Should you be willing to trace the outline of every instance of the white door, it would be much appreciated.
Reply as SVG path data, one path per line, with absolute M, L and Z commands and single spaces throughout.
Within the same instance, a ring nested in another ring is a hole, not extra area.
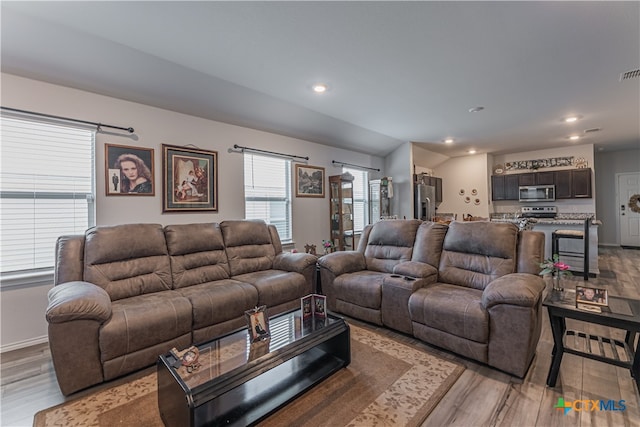
M 629 205 L 631 197 L 640 195 L 640 173 L 626 173 L 618 175 L 619 214 L 620 234 L 620 242 L 621 246 L 631 246 L 640 247 L 640 212 L 633 212 Z M 640 201 L 636 205 L 640 210 Z

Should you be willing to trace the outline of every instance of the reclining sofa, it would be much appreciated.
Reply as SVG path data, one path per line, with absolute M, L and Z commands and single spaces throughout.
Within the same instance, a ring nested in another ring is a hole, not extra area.
M 299 307 L 299 299 L 312 292 L 317 258 L 309 254 L 283 252 L 276 228 L 261 221 L 223 221 L 225 222 L 181 225 L 134 224 L 92 227 L 84 235 L 59 237 L 56 246 L 55 285 L 49 292 L 49 304 L 46 312 L 50 348 L 56 374 L 62 393 L 66 395 L 154 364 L 159 356 L 174 347 L 182 349 L 245 326 L 244 311 L 266 304 L 268 316 Z
M 327 305 L 330 310 L 409 334 L 423 341 L 473 359 L 519 377 L 524 377 L 533 358 L 541 330 L 541 307 L 544 282 L 538 275 L 544 252 L 544 233 L 520 230 L 513 224 L 484 222 L 453 222 L 449 225 L 413 220 L 389 220 L 365 227 L 356 251 L 335 252 L 319 258 L 322 290 L 327 295 Z

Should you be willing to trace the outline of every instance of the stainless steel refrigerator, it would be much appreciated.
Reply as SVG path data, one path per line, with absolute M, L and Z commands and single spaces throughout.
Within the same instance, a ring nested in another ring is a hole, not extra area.
M 435 187 L 422 184 L 414 184 L 414 218 L 424 220 L 432 220 L 435 215 L 436 201 L 436 191 Z

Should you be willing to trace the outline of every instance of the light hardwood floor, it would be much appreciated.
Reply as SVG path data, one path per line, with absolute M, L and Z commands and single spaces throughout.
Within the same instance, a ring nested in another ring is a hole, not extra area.
M 467 369 L 426 420 L 424 426 L 640 426 L 640 396 L 628 370 L 569 354 L 564 355 L 557 384 L 554 388 L 546 388 L 546 378 L 550 363 L 553 344 L 546 309 L 542 333 L 532 366 L 523 380 L 419 342 L 413 338 L 378 327 L 380 332 L 462 363 Z M 40 345 L 3 354 L 1 360 L 1 385 L 2 403 L 0 425 L 6 427 L 31 426 L 35 412 L 65 401 L 57 386 L 47 345 Z M 605 287 L 611 294 L 640 299 L 640 251 L 614 248 L 599 248 L 600 277 L 588 281 L 589 286 Z M 625 400 L 625 411 L 570 411 L 567 415 L 553 408 L 561 396 L 567 401 L 582 400 Z M 568 328 L 624 339 L 624 332 L 568 320 Z M 71 396 L 72 399 L 103 388 L 113 386 L 113 382 Z M 573 276 L 570 284 L 583 284 L 581 277 Z M 121 383 L 131 378 L 123 378 L 116 382 Z M 361 322 L 350 319 L 355 325 Z

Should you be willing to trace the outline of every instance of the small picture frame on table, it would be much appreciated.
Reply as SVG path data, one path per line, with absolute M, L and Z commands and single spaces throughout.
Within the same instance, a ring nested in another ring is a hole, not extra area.
M 303 320 L 310 317 L 319 318 L 326 318 L 326 296 L 318 294 L 309 294 L 301 299 L 301 307 Z
M 251 310 L 245 311 L 245 313 L 249 334 L 252 342 L 256 342 L 268 339 L 270 336 L 268 318 L 265 313 L 266 309 L 266 305 L 258 307 Z
M 576 302 L 578 303 L 595 305 L 602 306 L 608 306 L 608 293 L 606 289 L 595 288 L 580 286 L 576 286 Z

